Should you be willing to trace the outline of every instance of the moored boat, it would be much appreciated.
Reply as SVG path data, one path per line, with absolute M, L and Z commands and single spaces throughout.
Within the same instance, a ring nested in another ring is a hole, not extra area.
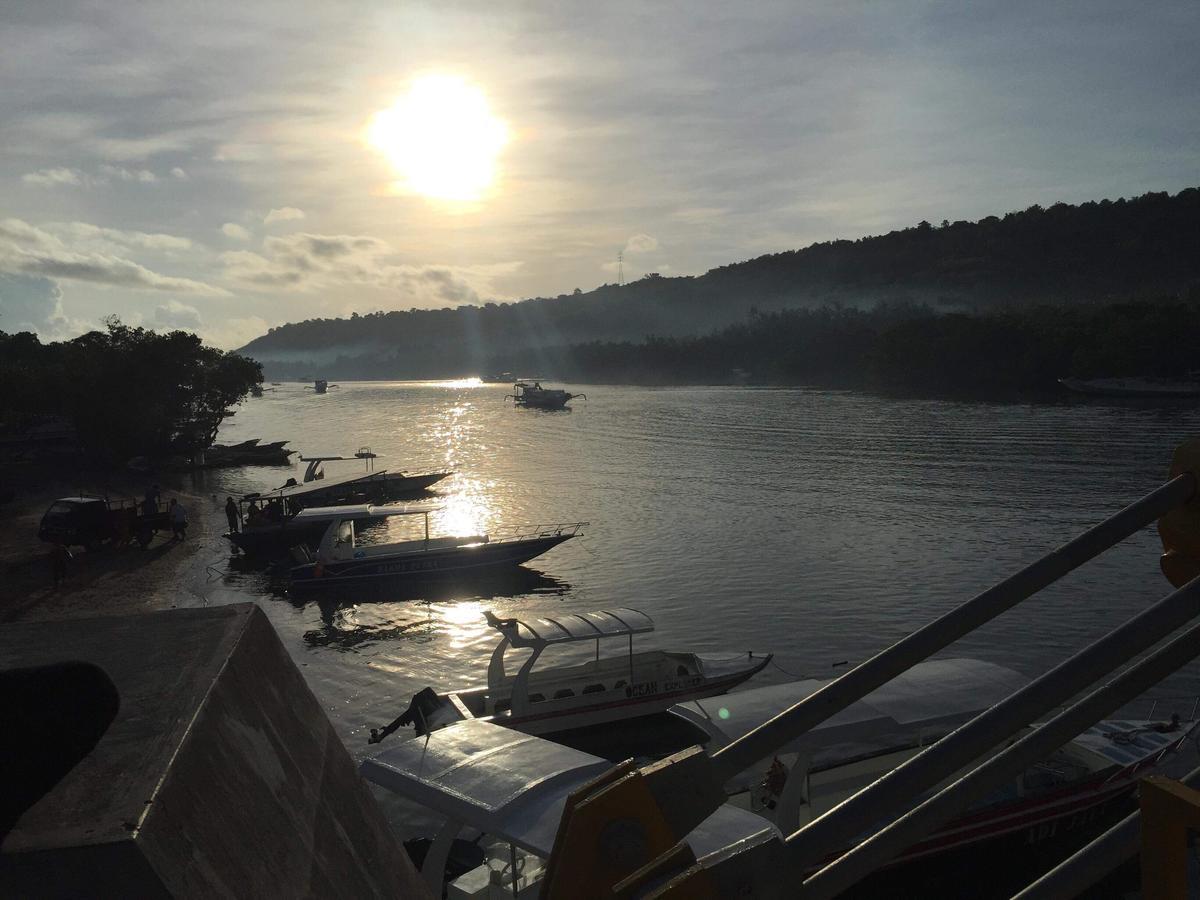
M 268 508 L 251 516 L 241 515 L 240 531 L 226 533 L 224 537 L 248 555 L 267 555 L 285 552 L 292 547 L 319 542 L 333 520 L 353 519 L 358 522 L 382 520 L 392 514 L 389 506 L 361 505 L 344 505 L 331 507 L 308 507 L 289 515 Z M 238 507 L 247 506 L 244 500 Z
M 411 498 L 454 473 L 447 471 L 412 472 L 374 469 L 374 461 L 379 457 L 364 446 L 352 456 L 300 457 L 307 465 L 302 482 L 291 479 L 273 491 L 249 493 L 242 500 L 263 503 L 276 499 L 291 511 L 308 506 L 321 505 L 325 506 L 379 502 L 394 499 Z M 361 473 L 327 477 L 323 468 L 326 462 L 360 460 L 365 464 Z
M 493 537 L 487 534 L 434 537 L 430 536 L 429 517 L 435 506 L 392 507 L 388 516 L 424 516 L 424 537 L 412 540 L 366 545 L 357 542 L 353 518 L 339 518 L 330 522 L 314 557 L 291 569 L 291 581 L 294 588 L 310 588 L 388 579 L 441 577 L 483 571 L 493 568 L 519 565 L 578 535 L 586 522 L 514 526 Z
M 461 900 L 468 898 L 538 897 L 572 794 L 613 769 L 608 760 L 531 735 L 521 735 L 491 722 L 470 719 L 421 737 L 396 743 L 359 766 L 366 780 L 417 805 L 440 822 L 433 841 L 423 841 L 420 870 L 432 896 Z M 684 842 L 697 860 L 733 845 L 746 845 L 779 838 L 779 831 L 763 817 L 725 803 L 687 832 Z M 467 859 L 474 847 L 476 858 L 455 868 L 447 865 L 456 849 Z M 456 840 L 460 833 L 470 834 L 470 839 Z M 633 826 L 623 833 L 638 834 Z
M 573 394 L 561 389 L 551 389 L 543 388 L 538 381 L 531 383 L 524 381 L 514 383 L 514 394 L 506 395 L 506 399 L 512 399 L 515 405 L 548 409 L 563 409 L 569 401 L 576 398 L 587 399 L 585 394 Z
M 1024 676 L 1000 666 L 972 659 L 948 659 L 923 662 L 729 780 L 725 787 L 730 802 L 766 816 L 785 833 L 795 832 L 1027 683 Z M 905 852 L 890 864 L 893 869 L 944 854 L 943 860 L 1014 842 L 1024 847 L 1055 838 L 1079 838 L 1096 832 L 1127 810 L 1138 779 L 1179 747 L 1197 724 L 1172 721 L 1111 720 L 1100 722 Z M 671 712 L 696 726 L 710 754 L 754 729 L 827 684 L 821 680 L 806 680 L 742 691 L 719 699 L 675 706 Z M 919 869 L 921 878 L 929 877 L 929 869 Z
M 608 610 L 524 619 L 501 619 L 487 611 L 486 621 L 502 636 L 490 659 L 487 686 L 458 690 L 442 696 L 427 688 L 414 697 L 408 710 L 382 730 L 372 732 L 371 742 L 378 742 L 398 728 L 413 723 L 419 735 L 464 718 L 484 718 L 530 734 L 548 734 L 660 713 L 676 703 L 722 694 L 760 672 L 772 659 L 771 655 L 756 656 L 751 653 L 714 655 L 658 650 L 633 651 L 633 636 L 653 632 L 655 623 L 645 613 L 628 607 Z M 548 647 L 594 642 L 595 658 L 574 666 L 535 669 L 538 660 Z M 509 674 L 504 661 L 510 648 L 532 650 L 515 674 Z M 627 642 L 628 653 L 601 657 L 601 641 Z

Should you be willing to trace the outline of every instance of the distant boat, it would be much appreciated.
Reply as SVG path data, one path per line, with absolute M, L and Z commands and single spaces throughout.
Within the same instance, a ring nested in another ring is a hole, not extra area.
M 506 399 L 512 399 L 515 405 L 547 409 L 562 409 L 570 400 L 580 397 L 587 399 L 585 394 L 573 394 L 561 389 L 550 389 L 542 388 L 539 381 L 531 383 L 524 381 L 514 383 L 514 394 L 506 395 Z
M 1129 377 L 1127 378 L 1101 378 L 1089 379 L 1067 378 L 1059 379 L 1059 384 L 1068 390 L 1078 393 L 1097 396 L 1126 397 L 1186 398 L 1200 396 L 1200 382 L 1195 381 L 1152 377 Z

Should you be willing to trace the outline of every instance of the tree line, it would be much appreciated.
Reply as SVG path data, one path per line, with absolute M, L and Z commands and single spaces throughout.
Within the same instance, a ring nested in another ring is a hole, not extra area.
M 1058 378 L 1141 376 L 1188 378 L 1200 367 L 1195 350 L 1200 344 L 1200 290 L 1183 299 L 1164 298 L 1082 306 L 1040 305 L 980 313 L 942 312 L 926 305 L 882 304 L 870 311 L 840 306 L 751 313 L 745 321 L 698 338 L 651 337 L 639 342 L 590 342 L 526 355 L 516 362 L 516 371 L 552 371 L 569 381 L 656 384 L 733 383 L 796 384 L 940 394 L 1026 394 L 1057 389 Z
M 1149 193 L 1134 199 L 1040 206 L 979 220 L 920 224 L 877 236 L 824 242 L 716 268 L 696 277 L 648 276 L 627 285 L 605 284 L 593 290 L 517 302 L 356 314 L 349 319 L 323 318 L 280 326 L 242 349 L 265 363 L 272 377 L 399 378 L 448 377 L 471 371 L 485 373 L 498 347 L 518 348 L 534 353 L 575 344 L 637 342 L 649 334 L 678 339 L 696 337 L 742 322 L 752 308 L 765 312 L 802 308 L 926 305 L 941 311 L 984 312 L 1045 305 L 1111 303 L 1118 300 L 1181 296 L 1200 284 L 1200 189 L 1191 188 L 1175 194 Z
M 192 453 L 212 445 L 222 419 L 263 379 L 261 366 L 250 358 L 204 346 L 197 335 L 182 331 L 163 333 L 126 325 L 110 316 L 103 331 L 93 331 L 69 341 L 42 343 L 33 333 L 0 334 L 0 423 L 14 432 L 47 417 L 59 417 L 74 426 L 79 446 L 98 464 L 120 464 L 132 457 Z

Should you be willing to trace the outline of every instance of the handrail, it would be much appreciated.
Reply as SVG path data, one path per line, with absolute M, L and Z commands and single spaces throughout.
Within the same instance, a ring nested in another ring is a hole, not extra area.
M 803 871 L 844 847 L 874 824 L 987 752 L 1003 740 L 1155 643 L 1200 613 L 1200 578 L 1142 611 L 1111 632 L 920 753 L 858 793 L 816 819 L 788 838 L 789 845 L 797 848 L 796 863 Z
M 1011 900 L 1058 900 L 1079 895 L 1094 885 L 1138 853 L 1141 839 L 1141 812 L 1135 811 L 1100 835 L 1015 895 Z M 1200 766 L 1181 778 L 1183 784 L 1200 790 Z
M 1200 624 L 1193 627 L 990 759 L 923 802 L 816 873 L 803 884 L 805 899 L 834 897 L 903 850 L 962 812 L 972 803 L 1067 742 L 1088 727 L 1200 655 Z M 854 815 L 855 808 L 873 813 L 876 821 L 892 812 L 886 788 L 893 785 L 910 799 L 947 777 L 980 754 L 969 756 L 982 742 L 993 745 L 1016 731 L 1025 715 L 1039 715 L 1038 699 L 1063 690 L 1069 696 L 1136 654 L 1200 613 L 1200 582 L 1197 578 L 980 716 L 815 821 L 837 822 L 836 834 L 861 823 Z M 793 862 L 801 867 L 816 847 L 805 842 L 805 857 L 793 855 Z M 789 848 L 808 828 L 788 838 Z
M 935 653 L 1009 609 L 1192 498 L 1197 493 L 1197 480 L 1187 471 L 1008 578 L 923 627 L 834 680 L 800 702 L 717 751 L 713 758 L 714 773 L 722 784 L 782 746 L 795 739 Z

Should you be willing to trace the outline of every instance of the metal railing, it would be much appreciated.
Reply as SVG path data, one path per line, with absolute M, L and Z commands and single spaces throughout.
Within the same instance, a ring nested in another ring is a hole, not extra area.
M 496 543 L 561 536 L 574 536 L 591 523 L 585 522 L 573 522 L 571 523 L 532 524 L 521 524 L 509 526 L 501 526 L 489 532 L 489 543 Z
M 785 865 L 791 869 L 778 888 L 808 898 L 826 898 L 845 890 L 963 811 L 973 802 L 1076 736 L 1094 722 L 1125 704 L 1200 653 L 1200 625 L 1156 651 L 965 774 L 964 769 L 1200 614 L 1200 577 L 1178 589 L 1023 688 L 786 838 Z M 1198 478 L 1187 470 L 1078 537 L 891 646 L 712 755 L 715 778 L 723 783 L 911 668 L 1196 496 Z M 951 777 L 958 779 L 911 809 L 913 802 Z M 733 853 L 714 865 L 737 864 Z M 841 855 L 815 872 L 831 855 Z

